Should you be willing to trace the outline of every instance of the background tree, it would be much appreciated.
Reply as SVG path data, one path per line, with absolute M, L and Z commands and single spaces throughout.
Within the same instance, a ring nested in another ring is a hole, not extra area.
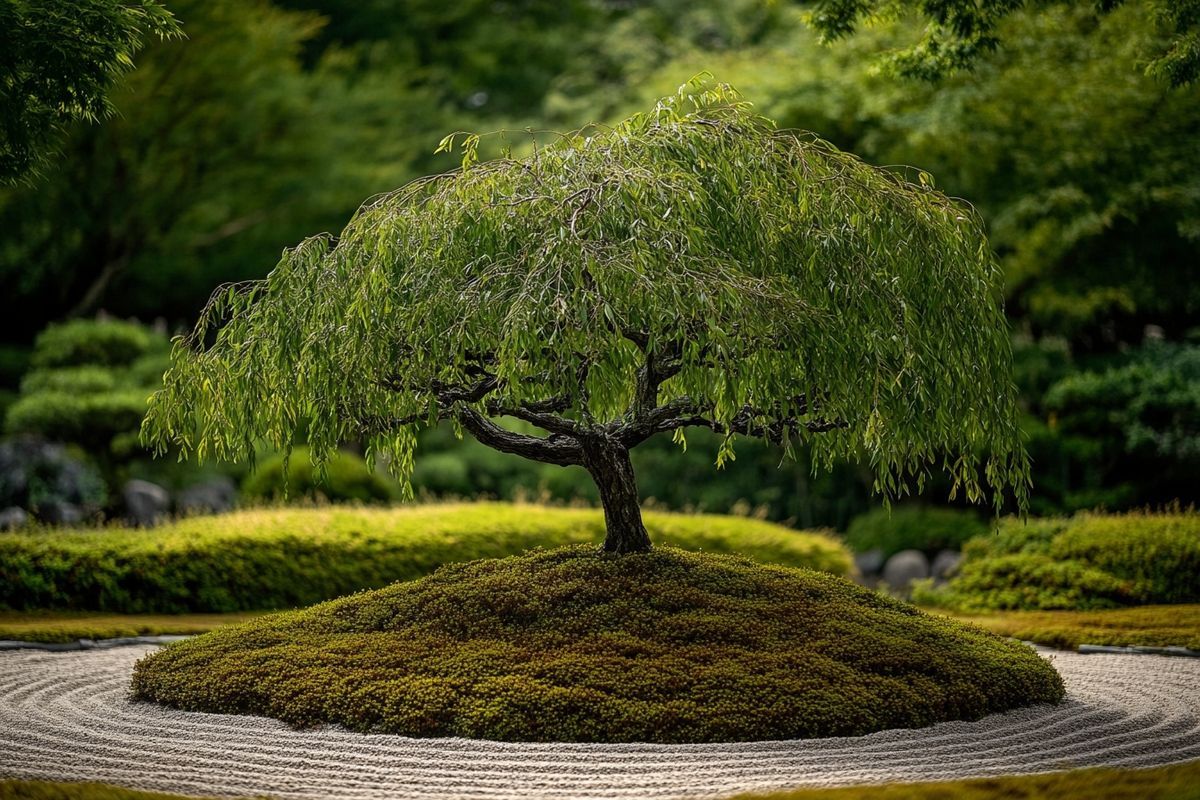
M 0 0 L 0 183 L 23 178 L 40 166 L 71 123 L 81 120 L 95 123 L 112 112 L 107 92 L 116 80 L 133 67 L 133 56 L 149 37 L 171 38 L 180 36 L 180 28 L 172 15 L 157 0 L 74 0 L 70 4 L 51 0 Z
M 983 56 L 997 49 L 1003 40 L 1000 28 L 1008 18 L 1026 7 L 1065 5 L 1085 7 L 1094 15 L 1104 15 L 1126 4 L 1125 0 L 967 0 L 920 0 L 911 4 L 894 0 L 817 0 L 808 19 L 827 41 L 850 35 L 863 21 L 913 12 L 928 23 L 919 43 L 889 55 L 888 61 L 901 75 L 933 79 L 973 66 Z M 1200 76 L 1200 0 L 1143 0 L 1169 39 L 1146 59 L 1145 73 L 1164 79 L 1175 87 L 1190 84 Z
M 973 214 L 924 185 L 909 183 L 812 139 L 776 129 L 722 85 L 690 96 L 684 92 L 612 128 L 589 128 L 538 148 L 530 158 L 475 162 L 478 136 L 464 137 L 462 170 L 418 181 L 365 205 L 337 241 L 320 236 L 290 251 L 266 280 L 218 290 L 192 336 L 177 341 L 164 390 L 154 396 L 144 429 L 157 449 L 233 460 L 251 457 L 259 437 L 286 449 L 304 424 L 315 462 L 327 460 L 343 439 L 363 439 L 370 458 L 386 455 L 398 475 L 411 473 L 416 427 L 447 418 L 492 448 L 550 464 L 583 466 L 596 482 L 607 520 L 606 550 L 623 553 L 648 548 L 629 451 L 656 434 L 703 427 L 726 436 L 717 464 L 729 457 L 737 434 L 783 444 L 804 440 L 821 464 L 860 451 L 876 471 L 876 489 L 892 495 L 923 484 L 938 461 L 972 501 L 1011 486 L 1023 498 L 1029 470 L 1020 441 L 1007 331 L 997 294 L 999 274 Z M 544 436 L 514 432 L 495 420 L 512 417 L 546 431 Z

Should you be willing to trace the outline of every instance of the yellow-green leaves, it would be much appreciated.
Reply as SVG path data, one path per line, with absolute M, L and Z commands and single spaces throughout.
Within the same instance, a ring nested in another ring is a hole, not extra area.
M 505 407 L 567 397 L 565 417 L 585 425 L 617 424 L 630 417 L 645 349 L 678 354 L 678 369 L 651 400 L 659 405 L 687 398 L 722 426 L 752 407 L 761 426 L 775 409 L 805 398 L 784 436 L 806 442 L 818 465 L 853 453 L 875 467 L 881 492 L 900 496 L 942 464 L 968 498 L 1001 501 L 1007 488 L 1024 498 L 1029 468 L 1019 438 L 1006 323 L 997 299 L 999 275 L 973 212 L 937 193 L 923 175 L 915 183 L 864 163 L 809 135 L 778 131 L 728 87 L 701 79 L 613 128 L 594 127 L 538 148 L 528 159 L 477 162 L 478 135 L 451 134 L 438 147 L 463 151 L 462 170 L 417 181 L 364 205 L 336 241 L 318 237 L 288 252 L 264 283 L 220 292 L 191 337 L 178 345 L 165 390 L 154 399 L 145 430 L 154 444 L 227 459 L 249 455 L 255 437 L 286 445 L 303 430 L 318 460 L 345 439 L 362 440 L 402 478 L 411 471 L 415 428 L 441 415 L 434 387 L 468 385 L 486 372 L 498 385 L 485 399 L 455 401 L 487 414 L 489 400 Z M 806 425 L 833 420 L 846 425 L 814 435 Z M 720 449 L 719 462 L 734 457 L 735 438 Z

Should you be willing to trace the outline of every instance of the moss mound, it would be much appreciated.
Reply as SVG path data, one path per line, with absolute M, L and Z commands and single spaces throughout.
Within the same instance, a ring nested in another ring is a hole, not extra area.
M 261 714 L 302 726 L 333 722 L 361 731 L 519 741 L 704 742 L 856 735 L 893 727 L 915 727 L 1062 699 L 1064 689 L 1057 673 L 1028 647 L 948 619 L 937 618 L 828 574 L 664 547 L 647 554 L 610 557 L 584 545 L 443 567 L 427 577 L 218 630 L 149 655 L 135 666 L 133 696 L 188 710 Z

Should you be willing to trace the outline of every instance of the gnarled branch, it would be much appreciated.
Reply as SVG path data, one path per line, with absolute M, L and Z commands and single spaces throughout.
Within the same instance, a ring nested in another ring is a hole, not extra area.
M 543 438 L 512 432 L 496 424 L 472 408 L 462 408 L 455 414 L 460 422 L 478 441 L 494 449 L 545 463 L 566 466 L 582 464 L 582 450 L 578 438 L 556 434 Z

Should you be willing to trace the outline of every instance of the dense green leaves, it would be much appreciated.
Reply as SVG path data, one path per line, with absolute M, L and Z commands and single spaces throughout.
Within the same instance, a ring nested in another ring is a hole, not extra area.
M 921 588 L 914 593 L 914 601 L 971 611 L 998 609 L 1086 609 L 1143 604 L 1200 602 L 1200 516 L 1193 511 L 1168 513 L 1112 515 L 1079 514 L 1070 519 L 1004 520 L 997 534 L 975 538 L 964 549 L 965 559 L 948 585 L 939 589 Z
M 533 155 L 473 164 L 469 148 L 461 170 L 417 182 L 366 203 L 339 238 L 316 237 L 289 251 L 267 280 L 219 290 L 192 335 L 178 341 L 164 391 L 154 397 L 144 430 L 153 445 L 200 457 L 247 458 L 260 438 L 286 448 L 304 422 L 318 464 L 344 439 L 362 437 L 401 477 L 410 473 L 415 429 L 424 421 L 562 402 L 567 425 L 615 426 L 645 418 L 645 402 L 667 410 L 678 404 L 729 430 L 741 418 L 811 447 L 818 464 L 861 451 L 875 469 L 879 491 L 901 494 L 914 476 L 919 486 L 938 461 L 972 500 L 1008 486 L 1023 498 L 1028 470 L 1018 436 L 1007 329 L 998 299 L 998 272 L 973 213 L 931 189 L 922 173 L 911 182 L 863 163 L 810 136 L 778 131 L 725 86 L 682 92 L 611 128 L 593 127 L 538 144 Z M 639 371 L 648 358 L 670 359 L 674 369 L 652 398 L 636 397 Z M 454 393 L 487 374 L 491 394 Z
M 923 0 L 907 3 L 896 0 L 816 0 L 810 18 L 813 25 L 828 41 L 851 34 L 857 26 L 880 16 L 899 16 L 905 13 L 915 14 L 928 23 L 923 36 L 917 44 L 888 56 L 887 63 L 902 75 L 932 79 L 973 66 L 979 59 L 1002 45 L 1002 22 L 1026 6 L 1079 5 L 1093 14 L 1105 14 L 1124 4 L 1124 0 L 1081 1 L 1077 0 L 1036 0 Z M 1200 75 L 1200 4 L 1194 0 L 1151 0 L 1147 5 L 1151 7 L 1158 23 L 1170 35 L 1169 42 L 1148 57 L 1144 71 L 1179 87 L 1191 83 Z
M 0 0 L 0 183 L 23 179 L 42 165 L 70 123 L 80 120 L 96 122 L 113 111 L 107 94 L 112 84 L 134 66 L 132 58 L 149 37 L 168 38 L 180 36 L 179 24 L 158 0 L 72 0 L 70 4 L 49 0 Z

